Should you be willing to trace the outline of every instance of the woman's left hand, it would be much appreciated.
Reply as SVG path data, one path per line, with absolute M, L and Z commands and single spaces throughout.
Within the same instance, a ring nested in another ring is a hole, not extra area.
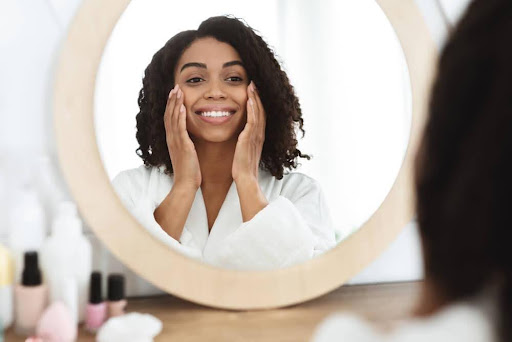
M 247 88 L 248 95 L 247 108 L 247 122 L 244 129 L 239 136 L 235 151 L 232 169 L 232 176 L 235 183 L 249 181 L 258 181 L 258 172 L 265 135 L 266 118 L 264 108 L 252 81 Z

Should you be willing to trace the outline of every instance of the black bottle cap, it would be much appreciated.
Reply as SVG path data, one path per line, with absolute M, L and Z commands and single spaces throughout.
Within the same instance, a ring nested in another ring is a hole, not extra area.
M 122 274 L 112 274 L 108 276 L 108 300 L 111 301 L 117 301 L 122 300 L 125 298 L 125 294 L 124 277 Z
M 38 255 L 36 251 L 29 251 L 24 253 L 24 268 L 22 274 L 22 286 L 37 286 L 41 285 L 42 281 L 41 277 L 41 273 L 38 266 Z
M 91 273 L 90 281 L 89 302 L 89 303 L 94 304 L 98 304 L 102 302 L 103 302 L 102 293 L 102 275 L 99 271 L 95 271 Z

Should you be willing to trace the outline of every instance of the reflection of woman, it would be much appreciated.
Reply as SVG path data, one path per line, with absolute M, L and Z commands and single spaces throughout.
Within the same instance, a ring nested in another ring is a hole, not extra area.
M 281 69 L 272 52 L 263 40 L 248 27 L 236 19 L 225 17 L 215 17 L 204 21 L 196 31 L 184 31 L 173 37 L 154 56 L 146 70 L 138 101 L 140 109 L 137 120 L 138 153 L 146 166 L 122 172 L 114 180 L 114 186 L 127 207 L 149 231 L 185 254 L 219 266 L 243 269 L 268 269 L 286 266 L 309 259 L 333 246 L 335 242 L 334 232 L 322 192 L 316 181 L 300 173 L 284 174 L 284 170 L 297 167 L 297 157 L 310 158 L 298 151 L 294 128 L 303 126 L 299 103 L 285 73 Z
M 351 340 L 364 341 L 424 341 L 475 342 L 512 341 L 512 228 L 510 222 L 512 182 L 512 88 L 509 83 L 512 78 L 512 2 L 508 0 L 476 0 L 471 5 L 447 44 L 440 60 L 438 77 L 433 92 L 429 117 L 416 166 L 418 224 L 422 240 L 425 270 L 424 290 L 417 313 L 419 317 L 387 335 L 380 334 L 360 321 L 346 316 L 333 317 L 321 327 L 314 342 Z

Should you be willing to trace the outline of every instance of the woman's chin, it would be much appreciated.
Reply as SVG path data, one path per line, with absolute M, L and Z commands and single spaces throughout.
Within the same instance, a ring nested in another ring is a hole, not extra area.
M 221 143 L 226 142 L 233 141 L 237 142 L 238 134 L 234 134 L 234 132 L 218 131 L 213 130 L 209 132 L 201 132 L 201 134 L 195 135 L 195 137 L 194 141 L 196 141 L 200 140 L 201 142 L 216 143 Z
M 194 142 L 199 140 L 203 142 L 219 143 L 233 141 L 237 141 L 239 135 L 243 129 L 239 123 L 234 122 L 229 125 L 208 125 L 208 127 L 192 125 L 187 128 L 193 137 Z

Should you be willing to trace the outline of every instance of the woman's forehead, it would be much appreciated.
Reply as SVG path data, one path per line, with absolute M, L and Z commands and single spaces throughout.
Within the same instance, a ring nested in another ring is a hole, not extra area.
M 240 54 L 229 44 L 217 40 L 214 38 L 209 37 L 198 39 L 191 44 L 183 53 L 178 62 L 177 71 L 180 71 L 185 64 L 190 63 L 198 63 L 204 65 L 207 69 L 216 68 L 223 68 L 227 62 L 228 63 L 236 61 L 241 62 Z

